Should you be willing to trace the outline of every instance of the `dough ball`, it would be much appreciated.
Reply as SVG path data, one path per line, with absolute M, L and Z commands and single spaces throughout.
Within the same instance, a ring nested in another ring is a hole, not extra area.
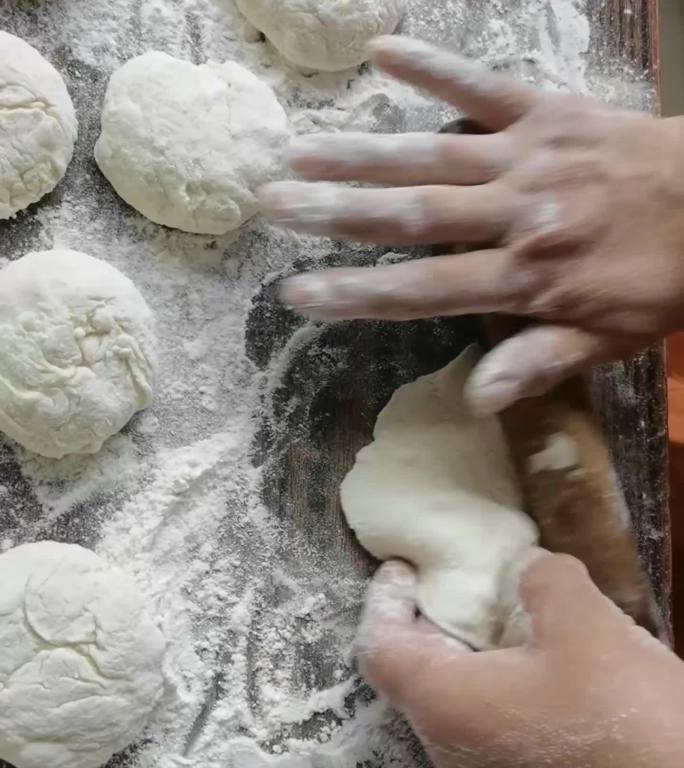
M 19 546 L 0 555 L 0 649 L 0 758 L 19 768 L 96 768 L 137 739 L 163 692 L 162 664 L 166 641 L 147 613 L 135 581 L 121 570 L 111 567 L 94 553 L 79 546 L 53 542 L 42 542 Z
M 287 117 L 271 89 L 246 69 L 235 63 L 194 65 L 159 52 L 149 52 L 128 62 L 112 76 L 107 90 L 102 117 L 102 132 L 94 150 L 99 168 L 124 200 L 154 222 L 189 232 L 220 235 L 235 229 L 257 212 L 255 192 L 259 186 L 278 177 L 281 171 L 281 157 L 289 136 Z
M 360 451 L 355 464 L 341 485 L 342 505 L 348 521 L 363 546 L 379 559 L 404 558 L 418 568 L 418 598 L 421 609 L 431 620 L 478 651 L 515 643 L 514 635 L 521 632 L 517 590 L 518 567 L 523 553 L 537 542 L 537 528 L 522 510 L 522 500 L 503 433 L 497 418 L 472 417 L 463 398 L 464 385 L 479 356 L 473 346 L 445 368 L 398 389 L 379 416 L 374 431 L 374 442 Z
M 0 30 L 0 219 L 11 218 L 19 211 L 38 201 L 46 194 L 52 191 L 64 175 L 72 156 L 77 133 L 77 122 L 72 102 L 62 77 L 42 55 L 25 41 Z
M 0 429 L 27 449 L 49 457 L 60 458 L 67 454 L 97 452 L 107 438 L 119 431 L 137 411 L 151 403 L 155 345 L 152 314 L 143 298 L 130 280 L 110 265 L 82 253 L 66 250 L 54 250 L 29 254 L 0 270 Z
M 338 71 L 359 65 L 368 59 L 367 43 L 376 36 L 393 33 L 405 13 L 406 0 L 237 0 L 237 5 L 248 20 L 252 24 L 266 36 L 285 59 L 297 66 L 311 70 Z

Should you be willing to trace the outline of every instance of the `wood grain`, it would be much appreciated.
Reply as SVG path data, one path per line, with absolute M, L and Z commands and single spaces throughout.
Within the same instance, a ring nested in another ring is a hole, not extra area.
M 588 9 L 593 35 L 592 55 L 600 57 L 602 66 L 610 61 L 612 66 L 626 64 L 638 73 L 646 73 L 649 78 L 657 82 L 659 57 L 658 52 L 658 6 L 656 0 L 589 0 Z
M 650 578 L 662 612 L 671 628 L 671 610 L 670 601 L 672 582 L 668 473 L 667 419 L 667 397 L 664 346 L 659 345 L 623 363 L 600 367 L 594 374 L 592 392 L 595 409 L 601 419 L 632 518 L 642 559 Z M 657 0 L 588 0 L 588 11 L 591 27 L 590 67 L 599 72 L 616 72 L 624 64 L 643 77 L 645 85 L 650 84 L 654 98 L 644 97 L 644 104 L 652 103 L 655 111 L 659 111 L 658 95 L 659 73 Z
M 671 623 L 670 606 L 671 584 L 671 543 L 669 510 L 667 425 L 666 420 L 666 384 L 663 347 L 659 346 L 649 350 L 626 362 L 601 367 L 594 375 L 592 392 L 596 411 L 601 419 L 611 450 L 635 529 L 641 557 L 652 583 L 659 604 L 669 626 Z

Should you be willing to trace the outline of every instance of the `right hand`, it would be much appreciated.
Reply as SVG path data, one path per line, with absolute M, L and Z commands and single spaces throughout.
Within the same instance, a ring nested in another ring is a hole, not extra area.
M 371 585 L 359 634 L 360 667 L 372 685 L 408 718 L 437 768 L 671 768 L 684 766 L 684 663 L 626 616 L 593 585 L 582 563 L 568 556 L 543 553 L 525 568 L 521 583 L 521 600 L 531 620 L 533 639 L 529 647 L 478 653 L 467 652 L 424 618 L 416 618 L 415 572 L 402 562 L 385 563 Z

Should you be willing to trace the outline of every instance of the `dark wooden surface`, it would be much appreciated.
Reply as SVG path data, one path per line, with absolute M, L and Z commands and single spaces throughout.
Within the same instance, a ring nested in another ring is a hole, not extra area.
M 640 552 L 665 618 L 670 620 L 671 570 L 671 547 L 669 509 L 666 376 L 664 350 L 662 345 L 645 352 L 626 362 L 602 367 L 595 372 L 593 379 L 593 396 L 595 407 L 604 427 L 635 528 Z M 621 77 L 621 67 L 628 66 L 652 92 L 643 94 L 643 104 L 658 112 L 658 53 L 657 0 L 590 0 L 588 6 L 591 25 L 590 65 L 596 72 Z
M 592 51 L 594 55 L 598 52 L 605 54 L 616 62 L 625 62 L 636 70 L 648 73 L 651 78 L 657 79 L 658 61 L 657 0 L 590 0 L 588 6 L 590 11 L 594 36 L 594 47 Z
M 660 606 L 666 621 L 670 623 L 671 569 L 671 552 L 668 481 L 668 457 L 666 411 L 666 386 L 663 347 L 650 350 L 627 362 L 604 367 L 595 373 L 593 391 L 596 410 L 603 424 L 634 525 L 642 560 L 651 580 Z
M 355 576 L 368 576 L 373 568 L 372 560 L 362 549 L 347 526 L 340 506 L 338 488 L 341 480 L 352 465 L 357 451 L 370 441 L 376 417 L 395 389 L 404 383 L 447 364 L 467 345 L 479 339 L 480 325 L 473 317 L 445 320 L 436 319 L 401 324 L 357 322 L 335 324 L 324 329 L 290 357 L 290 364 L 273 399 L 273 410 L 261 429 L 255 461 L 265 465 L 264 501 L 291 532 L 306 532 L 306 555 L 324 569 L 349 567 Z M 248 349 L 253 360 L 267 359 L 271 349 L 263 349 L 264 312 L 268 314 L 270 326 L 277 327 L 283 345 L 301 322 L 273 305 L 273 289 L 267 287 L 257 299 L 248 323 Z M 345 263 L 345 247 L 330 260 L 330 264 Z

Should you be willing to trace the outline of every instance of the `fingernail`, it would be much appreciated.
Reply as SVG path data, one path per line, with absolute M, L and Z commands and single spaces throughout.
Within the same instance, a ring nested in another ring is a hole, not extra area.
M 551 552 L 539 546 L 535 546 L 529 548 L 522 553 L 517 564 L 519 571 L 522 572 L 538 560 L 547 558 L 552 556 Z
M 292 181 L 270 183 L 257 191 L 260 208 L 270 220 L 281 226 L 319 235 L 327 234 L 329 225 L 336 207 L 339 194 L 335 186 L 331 184 L 310 184 Z
M 291 141 L 286 151 L 286 160 L 291 164 L 301 160 L 306 159 L 315 151 L 317 144 L 315 137 L 297 137 Z
M 407 36 L 392 34 L 380 35 L 372 39 L 367 45 L 367 49 L 371 54 L 382 53 L 396 54 L 394 53 L 404 54 L 405 50 L 410 50 L 413 45 L 422 45 L 429 48 L 429 44 L 414 39 Z
M 505 348 L 506 342 L 502 346 L 497 348 L 496 352 L 485 356 L 477 365 L 466 382 L 464 390 L 464 398 L 474 414 L 482 416 L 495 415 L 518 400 L 523 396 L 522 382 L 514 370 L 515 360 L 511 360 L 511 354 L 502 354 L 501 350 Z M 508 342 L 508 352 L 514 351 L 515 338 Z
M 340 150 L 336 151 L 330 142 L 335 140 L 328 134 L 319 134 L 311 136 L 297 138 L 291 142 L 286 153 L 286 160 L 292 170 L 305 176 L 310 173 L 314 177 L 324 175 L 332 172 L 334 168 L 346 159 L 340 156 Z M 357 157 L 355 152 L 353 158 Z
M 489 416 L 497 414 L 520 399 L 522 394 L 519 382 L 511 379 L 503 379 L 492 381 L 488 383 L 474 380 L 472 376 L 466 384 L 464 394 L 466 402 L 473 413 L 480 416 Z
M 275 182 L 264 185 L 257 190 L 256 194 L 260 209 L 272 220 L 279 222 L 286 216 L 289 206 L 287 201 L 292 189 L 296 182 Z
M 394 41 L 401 39 L 399 36 L 391 35 L 379 35 L 369 41 L 366 45 L 367 51 L 372 54 L 384 50 L 389 46 L 391 47 Z
M 382 615 L 387 619 L 412 619 L 417 600 L 416 589 L 416 572 L 409 565 L 395 561 L 390 564 L 383 564 L 374 577 L 368 590 L 365 603 L 366 613 L 376 616 Z
M 411 599 L 415 601 L 415 589 L 417 576 L 414 568 L 406 562 L 399 560 L 388 560 L 378 570 L 375 575 L 374 580 L 376 586 L 380 584 L 392 584 L 398 587 L 402 587 L 410 590 Z
M 326 305 L 334 302 L 334 294 L 329 280 L 315 274 L 305 274 L 286 279 L 280 285 L 280 301 L 290 308 L 304 311 Z

